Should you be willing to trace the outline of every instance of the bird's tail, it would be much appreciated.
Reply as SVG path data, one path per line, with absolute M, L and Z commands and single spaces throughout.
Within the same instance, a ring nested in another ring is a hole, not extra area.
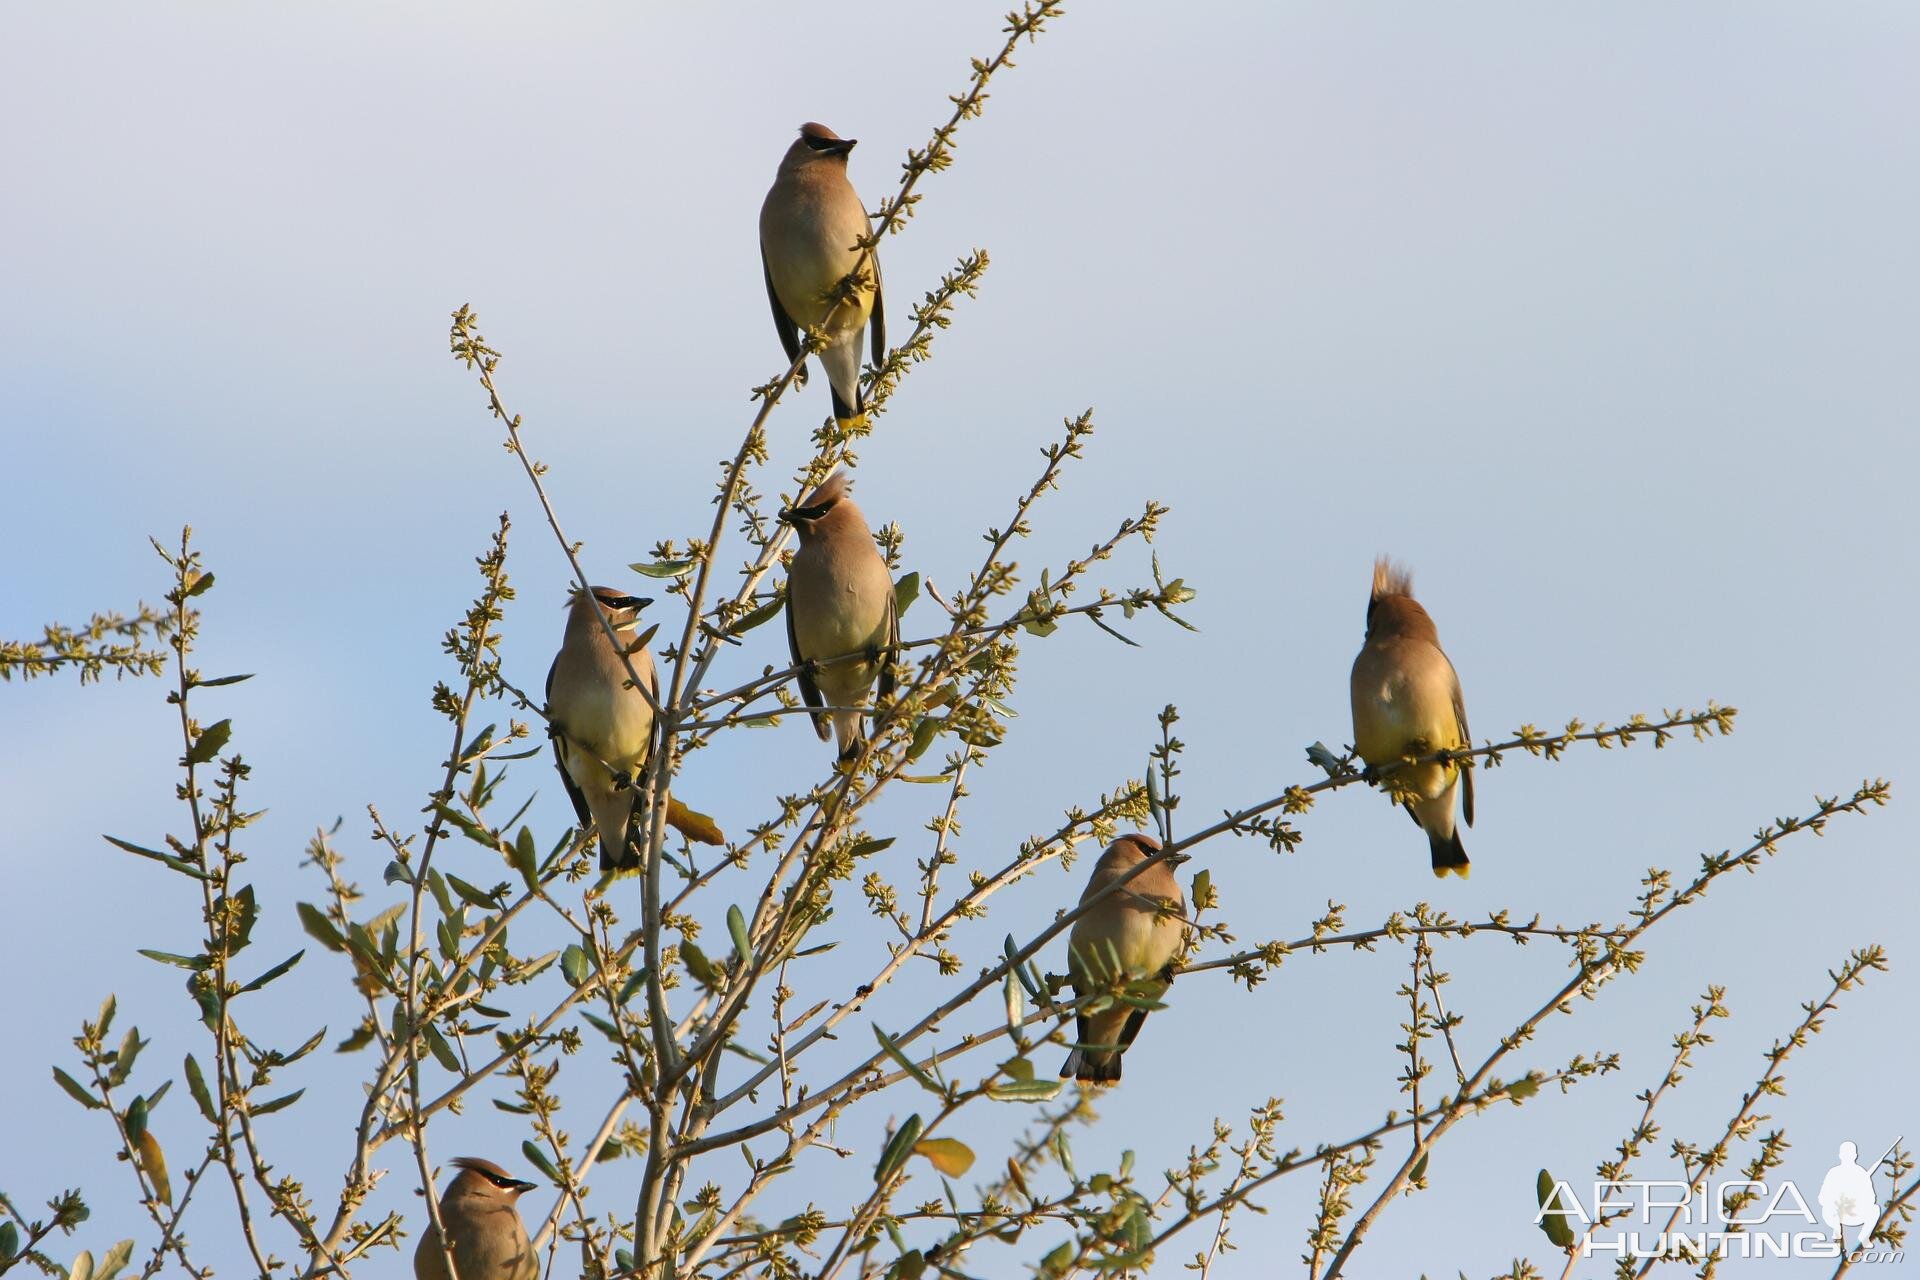
M 1470 861 L 1461 841 L 1457 827 L 1443 835 L 1429 830 L 1430 849 L 1432 869 L 1435 876 L 1442 878 L 1449 874 L 1456 874 L 1464 879 L 1470 875 Z
M 1082 1015 L 1078 1020 L 1078 1033 L 1081 1043 L 1071 1050 L 1060 1071 L 1060 1078 L 1071 1078 L 1084 1083 L 1112 1084 L 1120 1081 L 1122 1073 L 1122 1053 L 1111 1049 L 1091 1049 L 1087 1047 L 1096 1034 L 1090 1019 Z
M 840 761 L 845 762 L 851 760 L 859 755 L 866 741 L 865 717 L 857 709 L 833 712 L 833 728 Z

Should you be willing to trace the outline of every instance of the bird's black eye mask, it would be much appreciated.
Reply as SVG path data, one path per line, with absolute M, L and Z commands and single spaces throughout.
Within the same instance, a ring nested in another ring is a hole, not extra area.
M 604 608 L 639 611 L 652 603 L 652 599 L 628 595 L 608 595 L 603 594 L 595 596 Z
M 782 514 L 782 519 L 789 523 L 796 523 L 818 520 L 832 510 L 839 499 L 832 499 L 812 506 L 791 508 Z
M 808 147 L 815 152 L 844 155 L 852 150 L 858 140 L 825 138 L 808 135 L 803 135 L 803 139 Z

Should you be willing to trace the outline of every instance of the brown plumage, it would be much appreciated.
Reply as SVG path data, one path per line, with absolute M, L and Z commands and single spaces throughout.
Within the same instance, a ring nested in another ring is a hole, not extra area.
M 847 494 L 850 481 L 845 471 L 837 471 L 801 502 L 780 515 L 797 530 L 800 543 L 789 567 L 787 615 L 790 650 L 795 664 L 820 664 L 799 673 L 798 683 L 809 708 L 842 708 L 812 713 L 813 726 L 823 742 L 832 734 L 842 761 L 857 756 L 865 737 L 862 710 L 877 679 L 881 697 L 890 696 L 895 686 L 890 648 L 900 643 L 893 580 L 862 513 Z
M 800 356 L 802 330 L 813 326 L 825 330 L 830 344 L 816 355 L 827 372 L 835 418 L 850 419 L 866 411 L 860 377 L 862 332 L 869 329 L 873 364 L 881 364 L 886 350 L 884 305 L 877 252 L 866 255 L 862 284 L 846 300 L 835 303 L 832 295 L 862 260 L 858 242 L 871 232 L 864 205 L 847 177 L 847 157 L 857 140 L 842 139 L 825 125 L 808 122 L 786 152 L 761 209 L 759 225 L 763 272 L 776 330 L 790 362 Z
M 547 710 L 557 766 L 583 832 L 591 822 L 598 830 L 602 871 L 637 870 L 641 859 L 628 840 L 634 814 L 643 799 L 642 779 L 654 747 L 656 726 L 652 705 L 632 683 L 628 665 L 658 698 L 658 681 L 651 654 L 640 640 L 640 612 L 649 601 L 597 586 L 591 593 L 573 592 L 562 644 L 551 666 L 546 683 Z M 596 599 L 621 643 L 616 648 L 593 605 Z
M 1350 687 L 1356 750 L 1370 767 L 1381 768 L 1408 758 L 1470 748 L 1472 741 L 1457 673 L 1441 648 L 1432 618 L 1413 596 L 1410 574 L 1383 557 L 1376 562 L 1368 607 L 1366 640 L 1353 666 Z M 1471 867 L 1455 822 L 1455 792 L 1459 793 L 1464 820 L 1470 826 L 1474 818 L 1473 774 L 1468 762 L 1428 763 L 1395 771 L 1392 781 L 1414 795 L 1405 808 L 1429 838 L 1433 874 L 1467 876 Z
M 539 1265 L 516 1205 L 521 1195 L 535 1187 L 533 1183 L 512 1178 L 500 1166 L 479 1157 L 461 1157 L 450 1162 L 462 1171 L 451 1180 L 439 1203 L 439 1213 L 447 1231 L 460 1280 L 538 1280 Z M 438 1230 L 428 1224 L 413 1255 L 416 1280 L 450 1280 Z
M 1089 902 L 1146 859 L 1152 863 L 1078 917 L 1070 934 L 1069 972 L 1077 994 L 1083 997 L 1108 986 L 1112 958 L 1140 982 L 1135 990 L 1153 1000 L 1164 995 L 1172 980 L 1171 967 L 1180 952 L 1185 933 L 1186 900 L 1173 868 L 1160 855 L 1159 841 L 1143 833 L 1116 838 L 1096 863 L 1080 902 Z M 1134 1042 L 1148 1013 L 1117 1001 L 1099 1013 L 1078 1015 L 1078 1046 L 1070 1052 L 1059 1074 L 1085 1082 L 1112 1083 L 1121 1079 L 1123 1051 Z

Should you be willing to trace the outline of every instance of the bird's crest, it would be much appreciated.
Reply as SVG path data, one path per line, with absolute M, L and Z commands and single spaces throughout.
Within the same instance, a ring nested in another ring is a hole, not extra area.
M 816 122 L 806 122 L 800 128 L 799 133 L 803 138 L 827 141 L 841 141 L 840 137 L 832 130 L 823 124 Z
M 450 1160 L 451 1164 L 456 1167 L 481 1173 L 494 1178 L 511 1180 L 511 1175 L 498 1165 L 484 1158 L 472 1157 L 460 1157 Z
M 1379 556 L 1374 565 L 1370 600 L 1375 601 L 1392 596 L 1413 597 L 1411 570 L 1396 564 L 1388 556 Z

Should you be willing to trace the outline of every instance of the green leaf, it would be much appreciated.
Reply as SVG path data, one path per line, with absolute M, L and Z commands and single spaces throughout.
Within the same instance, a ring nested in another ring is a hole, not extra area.
M 895 843 L 896 837 L 865 838 L 855 842 L 847 851 L 847 858 L 855 860 L 860 859 L 885 850 Z
M 726 919 L 729 932 L 742 965 L 750 967 L 754 959 L 754 952 L 743 913 L 737 905 L 730 905 Z
M 124 1239 L 113 1246 L 103 1257 L 95 1268 L 94 1280 L 111 1280 L 130 1263 L 134 1243 L 133 1239 Z
M 149 1128 L 140 1134 L 135 1146 L 138 1162 L 154 1188 L 156 1197 L 161 1203 L 170 1205 L 172 1200 L 170 1181 L 163 1151 L 156 1137 Z
M 304 930 L 313 938 L 328 950 L 336 952 L 345 952 L 348 947 L 344 938 L 319 908 L 304 902 L 298 902 L 296 908 Z
M 921 588 L 921 575 L 916 571 L 905 575 L 896 582 L 894 587 L 895 609 L 897 618 L 903 616 L 917 599 Z
M 19 1242 L 18 1229 L 12 1220 L 0 1222 L 0 1263 L 10 1261 L 19 1254 Z
M 76 1080 L 58 1067 L 53 1067 L 53 1075 L 57 1083 L 73 1098 L 89 1109 L 104 1109 L 105 1104 L 96 1099 Z
M 693 942 L 684 940 L 680 945 L 681 957 L 691 975 L 704 986 L 710 989 L 717 988 L 720 984 L 722 976 L 702 950 Z
M 1541 1209 L 1547 1211 L 1538 1224 L 1552 1244 L 1560 1249 L 1571 1249 L 1577 1240 L 1569 1219 L 1571 1209 L 1556 1189 L 1556 1182 L 1547 1169 L 1542 1168 L 1536 1178 L 1536 1197 Z
M 530 1163 L 557 1185 L 564 1185 L 564 1180 L 544 1152 L 531 1141 L 523 1141 L 522 1148 L 523 1153 Z
M 631 975 L 622 986 L 617 998 L 619 1003 L 624 1005 L 645 986 L 649 970 L 643 967 Z
M 908 1057 L 897 1042 L 875 1023 L 872 1027 L 876 1038 L 885 1052 L 914 1080 L 927 1090 L 937 1096 L 945 1098 L 947 1092 Z
M 621 1043 L 621 1037 L 618 1029 L 613 1023 L 586 1010 L 580 1010 L 581 1018 L 616 1045 Z
M 423 1036 L 432 1055 L 443 1068 L 456 1075 L 462 1074 L 462 1067 L 459 1058 L 434 1023 L 428 1022 L 422 1025 Z
M 203 971 L 210 967 L 211 961 L 205 956 L 186 956 L 150 949 L 138 949 L 138 953 L 151 959 L 193 971 Z
M 215 575 L 211 572 L 195 571 L 189 581 L 183 598 L 192 598 L 204 593 L 214 585 Z
M 388 862 L 383 873 L 383 881 L 388 884 L 405 884 L 411 887 L 414 883 L 414 876 L 410 868 L 405 864 L 396 859 Z
M 492 1104 L 498 1109 L 513 1114 L 531 1114 L 532 1107 L 521 1104 L 510 1103 L 500 1099 L 492 1099 Z
M 778 616 L 785 604 L 784 591 L 776 594 L 766 602 L 739 618 L 731 625 L 726 634 L 737 637 L 766 623 Z
M 237 684 L 253 678 L 253 672 L 207 679 L 195 679 L 192 683 L 192 687 L 201 688 L 209 688 L 229 686 Z
M 137 1025 L 127 1032 L 114 1056 L 114 1063 L 108 1075 L 108 1083 L 115 1088 L 127 1082 L 139 1054 L 150 1042 L 140 1040 Z
M 277 1112 L 290 1106 L 298 1100 L 304 1093 L 304 1088 L 265 1103 L 249 1107 L 251 1115 L 256 1118 Z
M 591 961 L 586 951 L 578 945 L 568 945 L 562 953 L 561 966 L 564 977 L 570 987 L 577 989 L 586 982 L 591 970 Z
M 201 1068 L 193 1056 L 189 1053 L 185 1059 L 184 1067 L 189 1090 L 200 1111 L 210 1124 L 218 1124 L 217 1113 L 206 1081 Z
M 676 579 L 691 573 L 699 564 L 698 559 L 684 558 L 682 559 L 666 559 L 653 562 L 632 563 L 628 566 L 632 571 L 654 579 Z
M 537 850 L 533 834 L 529 827 L 522 825 L 509 853 L 509 864 L 520 873 L 528 889 L 535 890 L 538 886 Z
M 911 743 L 906 755 L 906 760 L 910 762 L 919 759 L 931 746 L 945 726 L 944 718 L 932 716 L 924 716 L 916 722 Z
M 304 948 L 240 988 L 241 993 L 256 991 L 283 975 L 297 965 L 304 955 Z
M 1210 870 L 1203 868 L 1195 874 L 1192 884 L 1192 900 L 1196 910 L 1214 905 L 1213 891 Z
M 136 1096 L 129 1105 L 123 1119 L 129 1140 L 136 1142 L 147 1129 L 149 1108 L 147 1100 L 141 1096 Z
M 232 729 L 231 719 L 222 719 L 201 731 L 184 758 L 186 764 L 190 766 L 204 764 L 213 761 L 231 737 Z
M 83 1250 L 75 1259 L 67 1274 L 67 1280 L 93 1280 L 94 1262 L 91 1253 Z
M 252 931 L 258 919 L 258 907 L 254 887 L 250 884 L 242 887 L 231 899 L 238 909 L 226 939 L 229 956 L 238 952 L 250 945 Z
M 987 1095 L 994 1100 L 1006 1102 L 1040 1102 L 1051 1101 L 1064 1089 L 1064 1082 L 1059 1080 L 1011 1080 L 1006 1082 L 989 1085 Z
M 905 1161 L 918 1141 L 923 1125 L 921 1117 L 916 1113 L 909 1116 L 894 1133 L 885 1148 L 875 1170 L 875 1182 L 884 1185 Z
M 1537 1095 L 1540 1088 L 1539 1079 L 1530 1075 L 1513 1082 L 1507 1087 L 1506 1096 L 1517 1105 Z
M 203 881 L 207 879 L 207 873 L 185 860 L 108 835 L 103 834 L 102 838 L 119 849 L 157 861 L 181 873 Z
M 963 1142 L 952 1138 L 932 1138 L 918 1140 L 913 1147 L 914 1153 L 923 1156 L 942 1174 L 949 1177 L 963 1176 L 973 1165 L 975 1158 L 974 1152 Z
M 463 899 L 473 905 L 492 910 L 500 907 L 499 890 L 485 891 L 459 877 L 448 874 L 447 880 L 456 893 Z

